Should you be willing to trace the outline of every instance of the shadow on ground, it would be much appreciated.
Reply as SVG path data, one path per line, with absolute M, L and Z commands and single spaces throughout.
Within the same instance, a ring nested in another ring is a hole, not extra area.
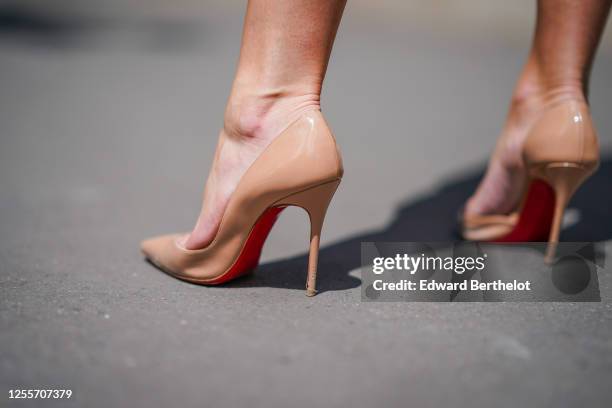
M 379 230 L 369 231 L 326 246 L 321 248 L 319 258 L 319 279 L 317 285 L 318 292 L 349 289 L 361 285 L 359 279 L 349 275 L 350 271 L 360 267 L 360 242 L 445 242 L 458 240 L 455 224 L 458 210 L 475 189 L 482 175 L 481 170 L 447 182 L 431 195 L 407 202 L 400 206 L 393 219 L 387 226 Z M 612 178 L 612 156 L 605 156 L 597 173 L 584 184 L 571 201 L 570 207 L 578 210 L 580 215 L 579 221 L 562 232 L 561 240 L 570 242 L 603 241 L 612 239 L 612 217 L 608 214 L 612 204 L 612 189 L 610 185 Z M 291 258 L 260 265 L 256 273 L 228 284 L 232 286 L 243 287 L 261 286 L 297 289 L 303 289 L 305 284 L 308 253 Z

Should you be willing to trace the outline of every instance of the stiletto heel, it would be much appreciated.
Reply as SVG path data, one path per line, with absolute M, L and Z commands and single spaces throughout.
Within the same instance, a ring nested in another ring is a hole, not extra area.
M 597 136 L 586 101 L 567 98 L 556 101 L 543 110 L 540 117 L 533 126 L 523 146 L 523 161 L 531 177 L 519 210 L 508 214 L 491 214 L 463 217 L 462 222 L 463 237 L 470 240 L 502 242 L 547 241 L 546 261 L 551 262 L 555 255 L 560 233 L 564 211 L 570 199 L 582 183 L 597 170 L 599 159 L 599 149 Z
M 536 166 L 531 169 L 531 174 L 535 177 L 543 180 L 554 190 L 554 207 L 552 220 L 545 259 L 546 263 L 551 263 L 554 259 L 559 238 L 564 212 L 567 205 L 576 191 L 582 184 L 596 169 L 596 165 L 584 165 L 576 163 L 560 162 L 562 163 L 552 163 L 541 166 Z
M 257 266 L 263 245 L 279 213 L 288 205 L 300 206 L 308 212 L 311 224 L 311 232 L 307 287 L 307 295 L 311 296 L 315 294 L 318 251 L 323 220 L 328 206 L 343 174 L 342 160 L 334 138 L 321 113 L 313 110 L 305 113 L 280 134 L 262 153 L 244 174 L 230 198 L 213 241 L 205 248 L 194 250 L 187 249 L 182 245 L 184 234 L 172 234 L 152 238 L 142 242 L 141 250 L 149 261 L 164 271 L 177 278 L 199 284 L 212 285 L 222 284 L 247 273 Z
M 316 282 L 320 237 L 326 212 L 334 194 L 340 183 L 340 179 L 323 184 L 292 195 L 282 200 L 278 205 L 291 205 L 301 207 L 308 213 L 311 227 L 310 232 L 310 243 L 308 269 L 306 287 L 306 295 L 310 297 L 316 295 Z

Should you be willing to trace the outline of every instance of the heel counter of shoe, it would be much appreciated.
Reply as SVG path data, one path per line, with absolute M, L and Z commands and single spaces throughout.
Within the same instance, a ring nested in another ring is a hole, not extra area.
M 342 154 L 336 139 L 329 125 L 320 111 L 314 111 L 311 115 L 316 124 L 316 132 L 317 137 L 321 138 L 321 145 L 325 147 L 325 151 L 322 155 L 321 160 L 325 166 L 327 166 L 330 170 L 330 174 L 339 179 L 343 177 L 344 169 Z
M 583 104 L 579 108 L 579 115 L 578 119 L 582 122 L 582 136 L 581 134 L 582 141 L 581 164 L 588 166 L 597 166 L 600 159 L 600 151 L 598 134 L 588 106 L 589 105 Z M 575 121 L 576 116 L 574 116 Z
M 566 100 L 546 109 L 533 127 L 526 140 L 523 150 L 524 161 L 528 167 L 549 163 L 572 163 L 580 165 L 595 165 L 599 159 L 599 148 L 597 134 L 588 106 L 583 101 Z
M 243 194 L 233 194 L 252 201 L 254 197 L 261 198 L 262 202 L 273 201 L 288 194 L 299 190 L 330 181 L 339 179 L 342 174 L 342 161 L 333 136 L 320 112 L 314 110 L 305 113 L 278 136 L 262 153 L 243 176 L 236 190 Z

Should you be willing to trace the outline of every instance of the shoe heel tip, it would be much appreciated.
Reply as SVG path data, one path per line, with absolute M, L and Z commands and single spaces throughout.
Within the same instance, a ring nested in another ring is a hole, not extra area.
M 316 295 L 317 293 L 317 291 L 312 289 L 307 289 L 306 292 L 306 296 L 308 297 L 312 297 Z

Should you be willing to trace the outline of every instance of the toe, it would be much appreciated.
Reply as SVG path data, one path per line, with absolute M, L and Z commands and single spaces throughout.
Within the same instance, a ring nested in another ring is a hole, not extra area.
M 173 246 L 178 234 L 173 234 L 169 235 L 165 235 L 153 237 L 142 241 L 140 247 L 141 251 L 148 259 L 160 261 L 164 258 L 164 254 L 168 253 L 168 250 Z

